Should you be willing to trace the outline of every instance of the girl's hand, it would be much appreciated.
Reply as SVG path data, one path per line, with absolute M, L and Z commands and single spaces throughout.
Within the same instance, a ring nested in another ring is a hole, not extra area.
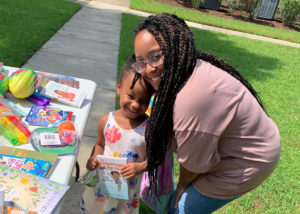
M 94 170 L 98 167 L 99 163 L 96 157 L 91 156 L 88 160 L 86 166 L 86 167 L 89 171 L 93 171 Z
M 145 161 L 143 162 L 139 162 L 129 163 L 121 167 L 121 174 L 125 179 L 129 179 L 136 176 L 140 174 L 146 170 L 146 167 L 147 165 Z

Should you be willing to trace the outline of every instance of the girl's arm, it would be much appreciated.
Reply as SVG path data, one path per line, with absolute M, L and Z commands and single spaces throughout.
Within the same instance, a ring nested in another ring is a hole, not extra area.
M 188 185 L 189 185 L 200 175 L 197 173 L 191 172 L 185 168 L 181 165 L 180 166 L 180 171 L 179 180 L 176 191 L 175 206 L 176 209 L 180 197 Z
M 147 165 L 147 160 L 140 162 L 127 163 L 129 164 L 124 165 L 121 169 L 121 174 L 125 179 L 129 179 L 138 175 L 146 171 Z
M 103 131 L 104 132 L 105 125 L 108 119 L 108 113 L 100 118 L 98 122 L 98 126 L 97 130 L 98 132 L 97 137 L 97 141 L 91 153 L 90 157 L 87 162 L 86 167 L 87 169 L 91 171 L 95 169 L 98 165 L 97 155 L 102 155 L 104 154 L 104 150 L 105 142 Z

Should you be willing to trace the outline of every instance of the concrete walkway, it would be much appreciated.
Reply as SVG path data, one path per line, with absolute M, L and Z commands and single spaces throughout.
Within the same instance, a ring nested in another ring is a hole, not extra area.
M 32 68 L 36 70 L 67 75 L 82 78 L 93 80 L 97 83 L 97 88 L 86 127 L 77 160 L 80 166 L 80 174 L 85 172 L 85 164 L 96 141 L 97 133 L 97 123 L 100 116 L 115 109 L 115 88 L 116 82 L 118 61 L 119 39 L 120 32 L 122 11 L 99 7 L 87 2 L 81 1 L 83 8 L 79 11 L 37 52 L 27 62 L 24 66 Z M 77 214 L 81 213 L 79 206 L 80 199 L 83 189 L 80 183 L 75 182 L 75 169 L 70 182 L 71 187 L 65 198 L 61 214 Z
M 118 62 L 119 40 L 122 13 L 124 12 L 142 16 L 147 16 L 151 14 L 128 9 L 129 0 L 96 0 L 92 1 L 78 0 L 72 0 L 82 4 L 83 8 L 79 11 L 37 52 L 32 57 L 24 66 L 30 67 L 36 70 L 73 76 L 81 78 L 91 79 L 97 83 L 97 87 L 95 96 L 78 156 L 78 160 L 81 170 L 81 176 L 85 169 L 85 164 L 96 141 L 97 131 L 97 123 L 98 119 L 101 115 L 113 110 L 115 106 L 115 88 Z M 82 186 L 74 181 L 75 174 L 74 172 L 70 183 L 71 187 L 66 196 L 65 202 L 62 211 L 63 214 L 76 214 L 81 213 L 79 206 L 79 201 L 83 190 Z M 187 22 L 190 26 L 211 30 L 263 40 L 288 45 L 295 47 L 300 47 L 300 44 L 297 44 L 238 32 Z

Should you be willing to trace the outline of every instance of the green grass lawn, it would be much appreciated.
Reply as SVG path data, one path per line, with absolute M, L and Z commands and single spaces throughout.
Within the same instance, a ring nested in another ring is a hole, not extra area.
M 226 19 L 210 15 L 195 11 L 188 10 L 183 8 L 176 7 L 161 3 L 154 0 L 130 0 L 130 8 L 156 14 L 164 12 L 173 13 L 182 18 L 188 21 L 204 24 L 217 27 L 248 33 L 278 39 L 289 41 L 297 43 L 300 43 L 300 33 L 298 32 L 281 29 L 250 23 L 234 20 Z
M 196 29 L 193 29 L 195 37 L 197 48 L 212 53 L 224 59 L 240 71 L 246 79 L 248 79 L 255 89 L 259 92 L 265 106 L 270 116 L 277 124 L 281 134 L 281 140 L 282 150 L 280 162 L 278 166 L 273 173 L 261 186 L 218 211 L 215 213 L 265 213 L 300 213 L 300 182 L 299 178 L 300 172 L 300 157 L 299 153 L 300 147 L 300 83 L 299 85 L 300 75 L 299 65 L 300 59 L 300 49 L 281 45 L 224 34 Z M 126 59 L 133 51 L 133 30 L 142 18 L 133 15 L 123 14 L 120 42 L 119 63 L 119 72 L 124 64 Z M 140 213 L 152 213 L 143 203 Z M 176 175 L 178 175 L 178 170 L 176 170 Z
M 7 65 L 17 67 L 21 67 L 34 53 L 40 49 L 42 45 L 46 42 L 71 18 L 73 14 L 81 8 L 81 5 L 76 3 L 63 0 L 0 0 L 0 61 L 3 61 Z

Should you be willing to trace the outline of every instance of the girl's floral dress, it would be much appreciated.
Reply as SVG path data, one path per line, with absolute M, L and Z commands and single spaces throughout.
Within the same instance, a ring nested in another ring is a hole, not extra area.
M 146 148 L 144 136 L 146 127 L 148 120 L 145 121 L 136 128 L 131 130 L 126 130 L 119 127 L 114 118 L 114 112 L 110 112 L 109 117 L 104 130 L 105 142 L 105 150 L 104 155 L 118 157 L 124 157 L 128 158 L 128 162 L 138 162 L 146 160 Z M 142 174 L 129 180 L 129 200 L 118 199 L 107 196 L 100 194 L 97 188 L 86 187 L 81 202 L 81 208 L 84 212 L 88 213 L 97 214 L 110 214 L 114 213 L 117 214 L 122 213 L 126 214 L 131 213 L 139 213 L 140 190 L 141 184 L 141 180 Z

